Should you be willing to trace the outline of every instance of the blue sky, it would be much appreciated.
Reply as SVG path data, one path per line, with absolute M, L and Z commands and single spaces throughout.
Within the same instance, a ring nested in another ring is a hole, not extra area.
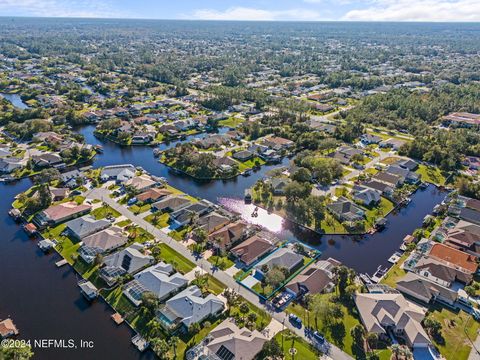
M 174 19 L 229 20 L 255 20 L 320 21 L 324 20 L 337 21 L 480 21 L 480 0 L 0 0 L 0 16 L 43 16 L 66 17 L 96 17 Z

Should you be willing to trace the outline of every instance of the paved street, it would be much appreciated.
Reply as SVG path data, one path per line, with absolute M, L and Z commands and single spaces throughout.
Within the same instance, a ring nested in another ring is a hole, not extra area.
M 260 302 L 258 297 L 250 291 L 240 285 L 229 275 L 226 272 L 213 268 L 212 264 L 203 258 L 197 258 L 192 255 L 189 249 L 149 223 L 142 218 L 133 214 L 124 206 L 119 204 L 109 196 L 110 192 L 106 189 L 100 188 L 96 188 L 86 193 L 86 197 L 92 199 L 98 199 L 104 202 L 137 225 L 155 236 L 156 239 L 167 244 L 173 249 L 194 263 L 204 271 L 208 272 L 228 287 L 234 290 L 247 300 L 256 306 L 269 312 L 272 317 L 303 338 L 308 340 L 304 332 L 304 328 L 299 329 L 290 323 L 285 312 L 277 312 L 269 310 Z M 336 360 L 348 360 L 353 358 L 348 355 L 340 349 L 332 345 L 328 355 Z

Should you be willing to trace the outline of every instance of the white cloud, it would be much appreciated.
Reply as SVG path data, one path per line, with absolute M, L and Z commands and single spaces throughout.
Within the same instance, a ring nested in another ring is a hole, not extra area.
M 265 21 L 282 20 L 301 20 L 308 21 L 321 20 L 322 16 L 319 12 L 306 9 L 271 10 L 241 7 L 232 7 L 222 11 L 211 9 L 200 9 L 194 10 L 192 14 L 183 17 L 188 19 L 209 20 L 261 20 Z
M 396 0 L 375 0 L 367 8 L 363 9 L 352 10 L 344 15 L 343 20 L 368 21 L 444 21 L 448 22 L 457 21 L 480 21 L 480 0 Z
M 109 0 L 22 0 L 0 0 L 0 13 L 3 15 L 40 16 L 55 17 L 100 17 L 104 18 L 119 17 L 130 17 L 133 15 L 117 11 Z

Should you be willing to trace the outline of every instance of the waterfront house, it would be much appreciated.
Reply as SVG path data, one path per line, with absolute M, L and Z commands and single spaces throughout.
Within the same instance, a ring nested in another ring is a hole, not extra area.
M 130 164 L 123 164 L 121 165 L 117 165 L 105 166 L 102 170 L 100 175 L 101 181 L 105 182 L 109 180 L 113 180 L 118 183 L 122 183 L 129 179 L 133 178 L 135 176 L 136 170 L 134 166 Z
M 412 184 L 417 184 L 420 180 L 420 175 L 406 168 L 395 165 L 391 165 L 384 171 L 387 173 L 392 175 L 396 175 L 400 177 L 402 183 L 405 182 Z
M 251 152 L 247 150 L 241 150 L 232 154 L 232 156 L 233 158 L 242 162 L 248 161 L 254 157 L 254 154 Z
M 237 221 L 230 223 L 216 231 L 212 232 L 208 237 L 208 241 L 213 247 L 223 249 L 221 250 L 229 249 L 237 243 L 244 239 L 247 233 L 248 225 L 244 222 L 238 219 Z
M 392 188 L 394 188 L 398 187 L 402 185 L 404 181 L 404 179 L 402 176 L 382 171 L 378 173 L 372 177 L 372 180 L 377 181 L 383 183 Z
M 105 257 L 103 261 L 104 267 L 101 268 L 100 272 L 100 276 L 110 287 L 116 283 L 118 277 L 128 273 L 129 274 L 133 274 L 148 265 L 152 264 L 156 260 L 150 255 L 146 255 L 142 244 L 135 243 L 130 246 Z
M 282 177 L 275 177 L 270 180 L 270 183 L 272 187 L 273 194 L 279 196 L 284 195 L 286 186 L 290 184 L 291 182 L 292 181 L 288 178 Z
M 221 214 L 217 212 L 212 212 L 199 218 L 196 222 L 196 224 L 198 227 L 203 229 L 209 234 L 218 230 L 229 223 L 231 221 L 228 217 Z
M 473 274 L 477 271 L 478 265 L 476 256 L 471 255 L 462 251 L 455 249 L 444 244 L 439 243 L 435 243 L 432 247 L 428 255 L 433 258 L 447 263 L 452 267 L 468 274 Z
M 121 228 L 115 227 L 110 227 L 86 237 L 82 240 L 82 245 L 79 250 L 80 257 L 89 264 L 93 262 L 97 254 L 103 254 L 124 245 L 128 242 L 128 238 L 123 233 Z
M 170 214 L 170 219 L 179 225 L 183 226 L 200 218 L 200 217 L 209 213 L 213 210 L 212 204 L 205 200 L 201 200 L 203 201 L 196 202 L 188 205 Z
M 83 184 L 85 180 L 85 174 L 79 170 L 75 169 L 75 170 L 70 171 L 60 174 L 60 179 L 63 185 L 70 189 L 72 189 L 78 186 L 78 181 L 80 181 L 76 179 L 80 179 Z
M 391 198 L 394 194 L 394 189 L 390 186 L 381 182 L 373 180 L 362 182 L 362 186 L 370 188 L 379 191 L 383 195 L 388 198 Z
M 65 188 L 59 188 L 49 187 L 50 194 L 53 202 L 60 201 L 64 199 L 69 196 L 70 190 L 71 189 Z
M 439 302 L 450 306 L 454 306 L 458 296 L 456 292 L 435 282 L 430 281 L 426 278 L 418 275 L 412 272 L 411 271 L 397 281 L 396 288 L 397 290 L 426 304 L 430 304 L 438 301 Z
M 201 343 L 187 351 L 186 356 L 186 360 L 214 359 L 243 360 L 253 360 L 262 349 L 268 339 L 261 333 L 256 330 L 252 331 L 246 328 L 239 328 L 233 319 L 227 319 L 212 330 Z
M 153 293 L 161 302 L 181 290 L 188 284 L 188 280 L 184 276 L 177 272 L 174 272 L 172 265 L 161 262 L 136 274 L 133 280 L 126 285 L 123 292 L 130 301 L 138 307 L 142 301 L 142 295 L 147 292 Z
M 15 170 L 23 168 L 26 164 L 26 161 L 22 159 L 10 157 L 6 157 L 4 158 L 0 158 L 0 173 L 5 174 L 9 174 L 15 171 Z
M 230 253 L 248 267 L 256 261 L 260 259 L 275 249 L 275 245 L 274 241 L 270 238 L 263 236 L 259 233 L 252 236 L 241 243 L 231 249 Z
M 150 188 L 140 194 L 136 196 L 137 200 L 142 202 L 149 203 L 153 202 L 172 194 L 172 192 L 166 189 L 160 188 Z
M 414 348 L 419 347 L 428 347 L 431 342 L 421 323 L 425 315 L 424 311 L 418 306 L 406 300 L 403 295 L 396 293 L 356 293 L 354 298 L 362 323 L 368 333 L 375 333 L 381 338 L 388 339 L 390 333 L 399 338 L 405 341 L 407 345 Z
M 19 332 L 16 326 L 10 318 L 8 318 L 0 322 L 0 339 L 5 339 L 9 337 L 15 336 L 19 334 Z
M 294 146 L 294 142 L 290 140 L 280 137 L 272 135 L 268 135 L 261 140 L 261 143 L 266 146 L 277 151 L 291 148 Z
M 345 222 L 351 226 L 353 226 L 355 222 L 363 220 L 365 213 L 362 209 L 344 197 L 340 197 L 338 200 L 331 203 L 327 205 L 328 211 L 340 221 Z
M 79 205 L 75 202 L 66 202 L 59 204 L 50 206 L 50 207 L 36 215 L 34 219 L 34 223 L 42 227 L 46 225 L 56 225 L 74 218 L 82 216 L 88 213 L 91 209 L 91 205 L 81 204 Z
M 224 309 L 225 305 L 218 297 L 212 294 L 204 296 L 201 291 L 197 286 L 190 286 L 167 301 L 164 307 L 161 308 L 158 313 L 158 318 L 161 324 L 167 329 L 172 330 L 181 327 L 186 331 L 193 323 L 200 323 L 205 320 L 219 315 Z
M 310 294 L 312 295 L 322 293 L 330 292 L 335 288 L 333 272 L 326 267 L 321 267 L 316 264 L 312 264 L 306 268 L 286 285 L 285 290 L 290 293 L 296 298 L 300 298 L 306 294 Z
M 45 167 L 60 167 L 65 165 L 61 156 L 57 154 L 53 153 L 44 153 L 37 155 L 33 155 L 31 158 L 33 166 L 40 168 Z
M 148 175 L 144 174 L 141 175 L 132 177 L 124 182 L 124 186 L 130 186 L 140 192 L 143 192 L 159 184 Z
M 260 275 L 262 277 L 266 275 L 265 268 L 268 268 L 267 272 L 276 267 L 286 269 L 287 274 L 291 274 L 295 271 L 301 268 L 304 262 L 303 256 L 295 252 L 288 247 L 284 247 L 277 250 L 256 264 L 255 267 L 256 274 Z
M 192 203 L 190 200 L 183 196 L 172 195 L 174 196 L 168 196 L 152 204 L 152 208 L 154 211 L 169 212 L 173 212 L 178 210 Z
M 352 192 L 352 196 L 355 201 L 360 203 L 366 206 L 370 206 L 375 205 L 379 203 L 381 199 L 381 193 L 378 191 L 364 186 L 358 185 L 354 185 Z
M 456 227 L 446 230 L 443 243 L 451 247 L 465 252 L 475 256 L 480 257 L 480 226 L 468 222 L 461 220 L 454 226 Z
M 417 274 L 443 286 L 449 288 L 455 283 L 469 284 L 474 276 L 439 259 L 424 255 L 419 258 L 414 266 L 411 270 Z
M 86 237 L 107 228 L 111 225 L 110 221 L 103 219 L 98 220 L 91 216 L 87 215 L 82 217 L 71 220 L 66 223 L 66 232 L 72 237 L 78 240 L 81 240 Z

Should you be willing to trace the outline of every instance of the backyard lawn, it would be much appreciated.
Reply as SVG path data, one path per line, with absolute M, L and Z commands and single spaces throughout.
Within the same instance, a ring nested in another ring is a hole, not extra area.
M 220 120 L 219 123 L 219 125 L 232 128 L 235 128 L 242 124 L 245 120 L 237 117 L 231 117 L 229 118 L 224 120 Z
M 395 289 L 397 281 L 405 275 L 408 273 L 404 270 L 399 267 L 404 263 L 404 262 L 410 254 L 411 253 L 404 253 L 396 264 L 393 265 L 382 279 L 381 283 L 389 286 Z

